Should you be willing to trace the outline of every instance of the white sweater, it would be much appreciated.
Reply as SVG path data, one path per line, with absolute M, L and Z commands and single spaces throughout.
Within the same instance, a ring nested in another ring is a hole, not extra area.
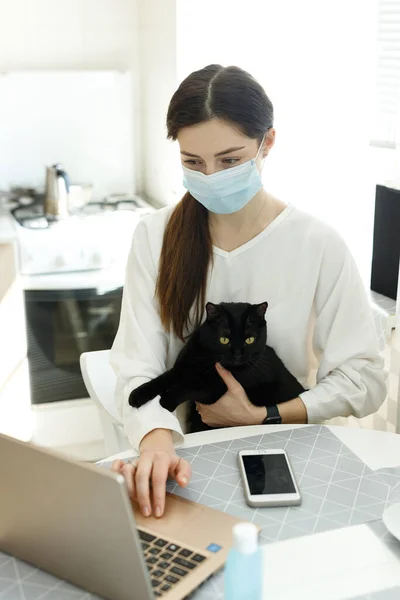
M 286 366 L 308 391 L 301 394 L 308 416 L 308 422 L 313 423 L 338 416 L 354 415 L 362 417 L 377 410 L 385 398 L 385 387 L 382 358 L 378 353 L 376 335 L 369 301 L 354 261 L 344 242 L 333 229 L 290 205 L 262 232 L 252 240 L 230 253 L 214 247 L 214 265 L 209 274 L 207 300 L 216 303 L 224 301 L 259 303 L 267 301 L 268 345 L 272 346 Z M 127 268 L 119 329 L 112 348 L 110 361 L 117 375 L 116 405 L 132 448 L 137 449 L 142 438 L 154 428 L 172 429 L 175 443 L 182 441 L 182 431 L 176 416 L 160 406 L 158 397 L 137 410 L 129 406 L 128 398 L 131 391 L 146 381 L 157 376 L 173 365 L 182 344 L 174 335 L 166 333 L 161 324 L 154 292 L 164 231 L 173 208 L 167 207 L 142 220 L 134 232 Z

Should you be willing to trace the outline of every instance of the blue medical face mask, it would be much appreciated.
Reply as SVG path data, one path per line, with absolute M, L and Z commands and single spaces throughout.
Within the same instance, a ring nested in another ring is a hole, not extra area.
M 183 178 L 183 185 L 195 199 L 205 206 L 206 209 L 217 214 L 232 214 L 242 209 L 256 194 L 262 188 L 262 182 L 261 177 L 256 165 L 256 161 L 264 141 L 264 137 L 262 142 L 254 159 L 252 159 L 240 165 L 219 171 L 210 175 L 206 175 L 183 166 L 184 177 Z

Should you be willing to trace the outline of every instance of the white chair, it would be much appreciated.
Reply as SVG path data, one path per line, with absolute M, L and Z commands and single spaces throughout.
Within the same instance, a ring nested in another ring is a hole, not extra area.
M 97 407 L 100 420 L 103 432 L 105 449 L 108 456 L 130 449 L 130 445 L 124 433 L 114 402 L 114 398 L 116 382 L 116 376 L 109 362 L 109 350 L 84 352 L 80 357 L 80 362 L 81 370 L 84 382 L 90 397 Z
M 105 449 L 108 456 L 116 454 L 132 448 L 125 434 L 114 403 L 114 398 L 116 382 L 116 376 L 109 362 L 109 350 L 83 352 L 80 357 L 80 365 L 83 379 L 90 397 L 97 407 L 100 420 L 103 432 Z M 183 432 L 186 432 L 186 405 L 179 406 L 176 412 L 177 417 L 180 422 Z

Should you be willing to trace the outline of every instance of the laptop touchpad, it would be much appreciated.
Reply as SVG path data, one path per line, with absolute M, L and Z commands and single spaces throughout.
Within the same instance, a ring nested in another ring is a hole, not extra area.
M 136 505 L 134 505 L 135 520 L 140 528 L 140 525 L 160 534 L 167 534 L 176 535 L 181 530 L 187 528 L 194 519 L 198 518 L 205 508 L 198 504 L 196 504 L 172 494 L 167 494 L 165 510 L 163 517 L 158 519 L 152 516 L 146 518 L 141 515 Z

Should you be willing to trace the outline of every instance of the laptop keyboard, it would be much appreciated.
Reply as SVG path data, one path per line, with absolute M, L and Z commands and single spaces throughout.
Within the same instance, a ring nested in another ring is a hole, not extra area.
M 138 530 L 146 563 L 150 574 L 151 582 L 155 596 L 160 597 L 167 592 L 183 578 L 192 571 L 207 558 L 206 557 L 193 551 L 143 531 Z

